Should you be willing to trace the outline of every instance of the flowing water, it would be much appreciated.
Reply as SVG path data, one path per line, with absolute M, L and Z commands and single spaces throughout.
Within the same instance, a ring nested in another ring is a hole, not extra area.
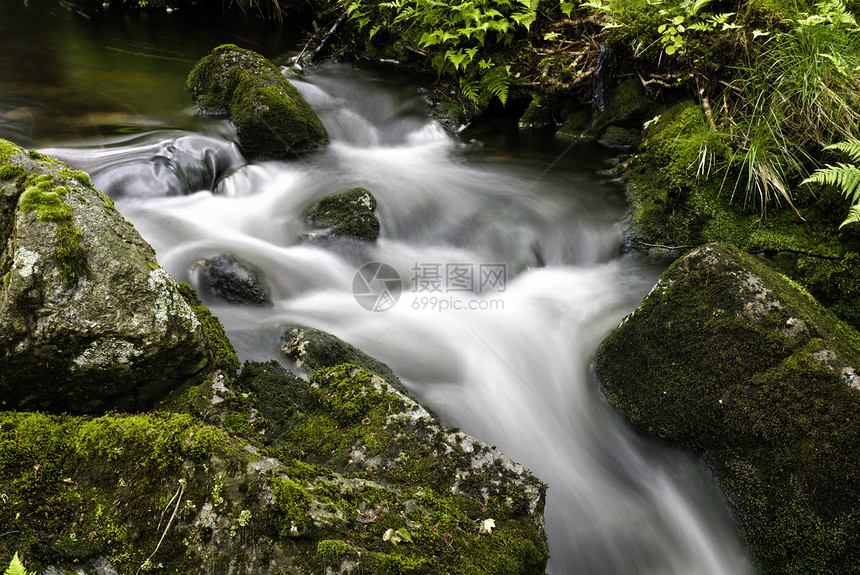
M 127 17 L 106 15 L 55 2 L 0 0 L 5 47 L 0 66 L 16 72 L 0 79 L 0 135 L 57 156 L 86 171 L 154 247 L 162 264 L 179 280 L 196 282 L 195 263 L 227 252 L 259 271 L 275 302 L 270 309 L 211 303 L 242 358 L 266 360 L 279 355 L 279 338 L 286 324 L 301 323 L 329 331 L 390 365 L 410 390 L 445 420 L 497 446 L 549 484 L 546 515 L 551 552 L 549 571 L 555 574 L 740 574 L 752 572 L 723 500 L 703 467 L 682 454 L 654 445 L 634 435 L 602 399 L 590 366 L 600 339 L 647 295 L 666 263 L 620 254 L 625 203 L 621 187 L 595 175 L 607 154 L 586 146 L 569 147 L 541 133 L 522 133 L 505 126 L 452 138 L 429 120 L 421 86 L 397 71 L 329 65 L 310 70 L 294 83 L 317 110 L 333 138 L 327 150 L 285 161 L 248 163 L 242 156 L 228 122 L 198 117 L 181 87 L 195 59 L 219 43 L 236 42 L 284 61 L 301 48 L 284 30 L 239 22 L 203 21 L 182 14 Z M 375 244 L 302 242 L 304 212 L 319 197 L 358 186 L 369 188 L 378 199 L 382 236 Z M 367 311 L 354 296 L 356 271 L 370 261 L 394 267 L 403 284 L 397 302 L 384 311 Z

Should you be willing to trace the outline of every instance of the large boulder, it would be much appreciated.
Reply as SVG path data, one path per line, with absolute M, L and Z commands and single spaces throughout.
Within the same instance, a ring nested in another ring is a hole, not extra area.
M 296 152 L 318 149 L 328 144 L 328 134 L 315 112 L 277 67 L 257 53 L 230 44 L 217 47 L 197 62 L 187 78 L 186 88 L 204 113 L 216 115 L 228 115 L 236 128 L 240 144 L 249 157 L 255 159 L 274 159 L 287 157 Z
M 204 369 L 210 360 L 204 326 L 179 289 L 176 281 L 158 265 L 154 251 L 114 207 L 112 201 L 93 187 L 86 173 L 71 170 L 67 165 L 34 151 L 29 152 L 0 139 L 0 344 L 0 400 L 4 409 L 40 409 L 75 412 L 98 412 L 113 409 L 133 411 L 146 408 L 179 384 Z
M 711 244 L 693 251 L 670 266 L 645 301 L 604 340 L 597 354 L 596 367 L 606 397 L 640 432 L 692 451 L 709 463 L 734 509 L 762 573 L 855 573 L 860 563 L 860 433 L 860 336 L 762 261 L 729 244 Z
M 544 574 L 548 556 L 543 517 L 545 486 L 524 468 L 486 444 L 454 428 L 443 426 L 416 402 L 375 373 L 349 363 L 315 371 L 307 382 L 276 363 L 247 363 L 237 379 L 217 374 L 203 384 L 177 391 L 161 408 L 174 410 L 135 415 L 113 414 L 96 417 L 0 412 L 0 490 L 4 495 L 0 521 L 7 533 L 0 540 L 0 553 L 19 551 L 35 568 L 125 574 L 151 570 L 192 575 L 215 573 L 260 574 L 387 573 L 505 575 Z

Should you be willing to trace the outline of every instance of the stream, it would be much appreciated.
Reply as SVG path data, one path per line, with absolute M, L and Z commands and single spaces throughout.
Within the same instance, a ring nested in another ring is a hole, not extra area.
M 436 411 L 444 421 L 497 446 L 549 485 L 546 512 L 551 574 L 644 575 L 744 574 L 753 572 L 725 502 L 705 468 L 691 458 L 637 437 L 602 399 L 590 362 L 600 341 L 649 292 L 667 263 L 646 256 L 621 256 L 626 203 L 622 185 L 597 175 L 612 154 L 598 148 L 555 141 L 550 133 L 520 131 L 508 124 L 479 127 L 452 137 L 429 118 L 425 82 L 389 65 L 326 64 L 306 71 L 292 81 L 319 114 L 333 141 L 325 150 L 284 161 L 246 162 L 227 121 L 199 116 L 183 87 L 193 63 L 217 44 L 230 42 L 259 51 L 281 65 L 301 50 L 300 33 L 251 18 L 226 20 L 183 13 L 109 14 L 48 0 L 0 0 L 0 29 L 5 45 L 0 58 L 0 136 L 58 157 L 87 172 L 154 248 L 162 265 L 179 280 L 197 283 L 196 263 L 214 255 L 231 254 L 260 273 L 274 304 L 264 308 L 209 302 L 244 361 L 278 358 L 279 338 L 287 324 L 300 323 L 328 331 L 390 365 L 417 399 Z M 327 244 L 303 242 L 305 212 L 319 197 L 363 185 L 376 196 L 382 232 L 376 243 L 338 242 Z M 356 273 L 366 264 L 391 266 L 403 288 L 381 311 L 370 311 L 356 297 Z

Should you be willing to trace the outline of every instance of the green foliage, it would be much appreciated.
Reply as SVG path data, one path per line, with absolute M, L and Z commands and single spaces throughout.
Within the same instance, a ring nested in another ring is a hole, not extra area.
M 724 97 L 727 126 L 735 141 L 736 165 L 747 178 L 737 180 L 746 192 L 746 202 L 757 202 L 763 214 L 768 201 L 790 200 L 791 183 L 804 178 L 806 166 L 820 148 L 835 140 L 856 138 L 859 116 L 856 103 L 860 97 L 860 86 L 856 79 L 856 70 L 860 68 L 860 28 L 840 0 L 819 2 L 814 13 L 801 13 L 783 22 L 783 31 L 762 37 L 763 41 L 751 54 L 750 63 L 741 69 Z
M 411 0 L 394 0 L 383 2 L 375 0 L 341 0 L 351 20 L 361 29 L 368 28 L 368 37 L 373 38 L 383 29 L 393 36 L 401 38 L 412 50 L 425 53 L 438 73 L 458 80 L 463 95 L 474 103 L 480 105 L 493 98 L 505 105 L 511 85 L 517 77 L 500 52 L 530 31 L 538 17 L 539 0 Z M 570 13 L 572 3 L 562 7 Z
M 4 572 L 4 575 L 35 575 L 35 573 L 28 572 L 25 568 L 19 557 L 17 553 L 15 553 L 10 563 L 10 564 Z
M 660 41 L 667 55 L 672 55 L 679 51 L 683 51 L 692 33 L 708 33 L 716 31 L 720 32 L 742 27 L 738 24 L 729 20 L 734 20 L 735 12 L 715 14 L 705 13 L 699 14 L 700 10 L 710 3 L 710 0 L 697 0 L 692 4 L 685 2 L 678 7 L 661 9 L 660 14 L 668 21 L 657 28 L 661 36 Z M 663 5 L 661 0 L 655 0 L 654 4 Z
M 828 164 L 823 168 L 819 168 L 801 183 L 805 184 L 814 183 L 836 187 L 844 197 L 851 202 L 847 217 L 839 226 L 841 228 L 846 225 L 860 221 L 860 168 L 855 164 L 860 162 L 860 140 L 853 139 L 848 141 L 835 144 L 825 147 L 825 150 L 835 149 L 846 153 L 854 163 L 850 164 L 840 162 L 835 165 Z

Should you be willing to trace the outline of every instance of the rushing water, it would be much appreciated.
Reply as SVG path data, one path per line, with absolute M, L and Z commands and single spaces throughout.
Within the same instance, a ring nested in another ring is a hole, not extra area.
M 621 188 L 595 175 L 605 154 L 589 147 L 568 147 L 543 134 L 520 133 L 507 127 L 453 139 L 429 120 L 421 90 L 400 75 L 334 64 L 312 70 L 294 83 L 320 114 L 333 140 L 327 150 L 282 162 L 246 163 L 226 122 L 197 117 L 181 85 L 194 60 L 219 43 L 233 41 L 283 58 L 297 47 L 283 31 L 164 14 L 127 18 L 89 13 L 67 4 L 0 0 L 0 30 L 7 42 L 0 64 L 15 73 L 0 79 L 0 135 L 56 155 L 87 171 L 154 247 L 162 264 L 179 280 L 195 282 L 194 263 L 216 254 L 231 253 L 260 272 L 275 301 L 271 309 L 211 303 L 243 359 L 268 359 L 278 356 L 278 339 L 287 323 L 304 323 L 333 333 L 392 366 L 412 392 L 450 423 L 497 446 L 549 484 L 546 513 L 551 574 L 743 574 L 751 571 L 722 498 L 703 468 L 689 458 L 637 438 L 603 401 L 589 363 L 602 337 L 645 296 L 663 268 L 659 261 L 619 255 L 625 204 Z M 375 244 L 303 244 L 303 214 L 318 197 L 357 186 L 366 186 L 378 199 L 382 236 Z M 353 296 L 353 281 L 359 266 L 381 261 L 395 268 L 405 284 L 399 301 L 388 311 L 366 311 Z M 461 290 L 470 274 L 473 290 Z M 502 269 L 504 276 L 481 274 Z

